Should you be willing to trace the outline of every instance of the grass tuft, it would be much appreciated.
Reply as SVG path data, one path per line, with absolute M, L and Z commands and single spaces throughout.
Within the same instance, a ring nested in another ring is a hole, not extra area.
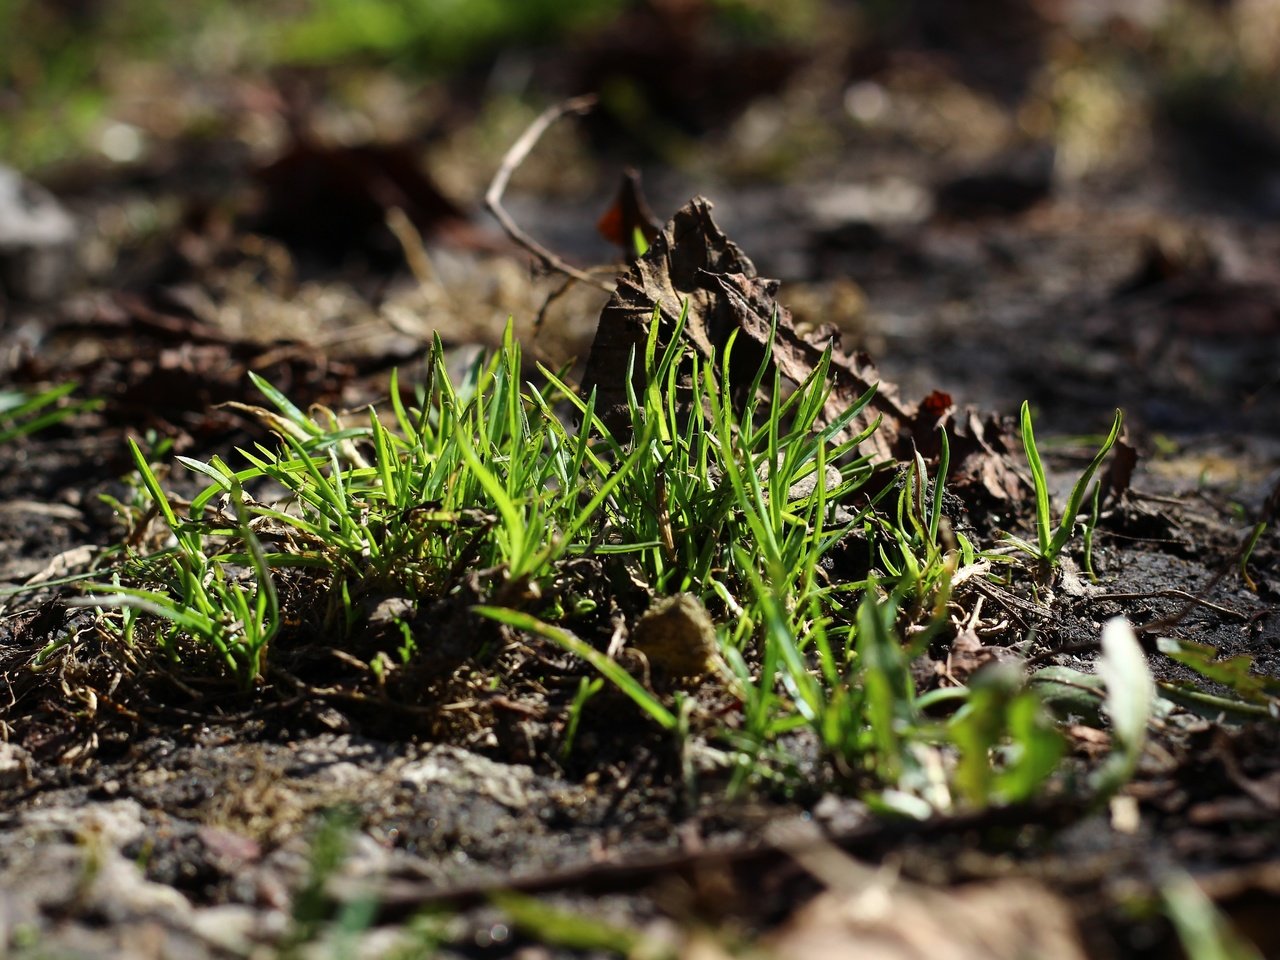
M 551 760 L 567 761 L 605 687 L 636 705 L 638 725 L 675 744 L 688 797 L 697 782 L 687 746 L 694 736 L 726 767 L 728 791 L 805 788 L 799 749 L 820 764 L 824 784 L 859 792 L 880 809 L 919 817 L 940 809 L 1018 802 L 1045 788 L 1064 752 L 1037 686 L 1012 667 L 978 672 L 968 686 L 919 692 L 911 663 L 951 627 L 955 571 L 975 561 L 973 544 L 951 535 L 943 510 L 950 447 L 944 434 L 940 458 L 877 469 L 858 449 L 875 427 L 850 440 L 837 439 L 873 398 L 870 391 L 831 425 L 818 425 L 829 393 L 829 351 L 803 383 L 785 384 L 766 353 L 746 391 L 730 377 L 733 344 L 706 360 L 681 337 L 684 318 L 666 328 L 655 314 L 629 397 L 627 439 L 614 434 L 597 413 L 595 395 L 581 396 L 553 370 L 527 382 L 520 347 L 509 324 L 500 348 L 454 382 L 438 338 L 432 345 L 425 382 L 407 390 L 393 375 L 387 406 L 347 416 L 319 407 L 304 412 L 270 384 L 254 376 L 265 403 L 239 406 L 277 437 L 238 452 L 243 464 L 177 458 L 207 484 L 187 505 L 168 494 L 142 448 L 130 445 L 149 510 L 134 509 L 133 556 L 82 603 L 106 609 L 103 625 L 134 645 L 148 643 L 185 670 L 224 673 L 248 690 L 270 675 L 277 653 L 315 642 L 296 625 L 323 623 L 389 697 L 388 675 L 416 664 L 465 663 L 486 691 L 513 690 L 534 664 L 569 663 L 567 674 L 532 674 L 540 690 L 558 689 L 562 716 Z M 691 609 L 712 613 L 699 641 L 715 645 L 693 676 L 676 676 L 661 638 L 626 644 L 654 597 L 684 595 Z M 1066 545 L 1085 489 L 1119 431 L 1120 417 L 1053 528 L 1029 414 L 1024 410 L 1024 437 L 1037 491 L 1037 543 L 1024 546 L 1049 564 Z M 452 606 L 490 631 L 435 630 L 424 614 Z M 835 547 L 866 555 L 865 572 L 853 579 L 831 575 Z M 380 633 L 373 612 L 389 604 L 398 612 L 389 633 Z M 1134 770 L 1127 762 L 1115 767 L 1108 788 Z M 513 651 L 544 643 L 534 658 Z

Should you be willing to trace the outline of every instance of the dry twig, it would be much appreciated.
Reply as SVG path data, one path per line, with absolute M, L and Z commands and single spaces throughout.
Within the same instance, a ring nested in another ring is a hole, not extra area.
M 507 152 L 485 195 L 485 205 L 512 240 L 531 253 L 548 268 L 608 292 L 614 290 L 611 285 L 571 265 L 539 243 L 520 228 L 502 205 L 501 200 L 511 177 L 552 123 L 568 114 L 583 114 L 590 111 L 598 102 L 594 94 L 566 100 L 549 108 L 539 115 Z

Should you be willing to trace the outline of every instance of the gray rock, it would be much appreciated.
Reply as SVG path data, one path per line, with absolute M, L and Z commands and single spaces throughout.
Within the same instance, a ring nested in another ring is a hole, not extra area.
M 9 787 L 21 785 L 29 781 L 31 776 L 31 759 L 29 754 L 20 746 L 10 743 L 0 743 L 0 787 Z
M 23 178 L 14 170 L 0 165 L 0 291 L 10 298 L 31 301 L 48 300 L 57 295 L 65 285 L 74 267 L 75 256 L 76 222 L 49 191 Z

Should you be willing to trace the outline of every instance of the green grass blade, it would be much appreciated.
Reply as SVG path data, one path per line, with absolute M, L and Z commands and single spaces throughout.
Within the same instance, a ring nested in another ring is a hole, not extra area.
M 166 495 L 160 485 L 145 456 L 136 442 L 131 438 L 127 439 L 132 457 L 149 495 L 161 511 L 169 527 L 176 535 L 179 527 L 179 521 Z
M 945 484 L 950 464 L 950 452 L 948 435 L 944 427 L 941 431 L 941 446 L 939 457 L 938 470 L 934 480 L 934 487 L 928 526 L 929 540 L 930 545 L 936 545 L 940 521 L 942 516 L 942 505 L 945 488 Z
M 1029 402 L 1024 401 L 1021 408 L 1021 430 L 1025 454 L 1032 474 L 1034 491 L 1036 502 L 1036 532 L 1040 558 L 1049 559 L 1052 555 L 1050 551 L 1052 536 L 1048 485 L 1043 465 L 1035 440 Z
M 675 730 L 678 724 L 676 716 L 666 709 L 657 698 L 619 664 L 568 631 L 543 622 L 526 613 L 500 607 L 476 606 L 471 608 L 475 613 L 549 640 L 587 662 L 629 697 L 639 707 L 667 730 Z
M 1080 510 L 1087 491 L 1088 485 L 1117 440 L 1123 423 L 1123 413 L 1117 408 L 1112 428 L 1107 438 L 1084 472 L 1077 480 L 1068 499 L 1061 523 L 1050 541 L 1048 552 L 1050 559 L 1057 558 L 1073 533 L 1074 521 Z
M 254 372 L 248 371 L 248 377 L 254 385 L 285 417 L 311 436 L 320 436 L 324 431 L 315 423 L 305 413 L 269 382 Z
M 85 584 L 85 589 L 99 595 L 91 598 L 75 598 L 68 601 L 68 606 L 104 606 L 120 608 L 126 607 L 142 611 L 169 621 L 195 636 L 208 637 L 216 632 L 217 624 L 213 619 L 179 603 L 170 594 L 110 584 L 91 584 Z
M 519 509 L 495 474 L 482 463 L 465 431 L 459 429 L 455 437 L 459 451 L 468 468 L 492 501 L 502 519 L 507 532 L 509 547 L 513 554 L 521 549 L 526 540 L 526 525 Z M 523 557 L 511 555 L 508 559 L 514 576 L 523 573 Z
M 75 390 L 76 383 L 63 383 L 31 396 L 19 391 L 0 392 L 0 416 L 9 419 L 16 419 L 27 416 L 54 403 Z

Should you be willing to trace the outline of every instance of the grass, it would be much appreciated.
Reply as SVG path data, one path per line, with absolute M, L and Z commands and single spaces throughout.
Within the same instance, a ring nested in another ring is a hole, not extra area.
M 87 588 L 101 594 L 93 599 L 94 604 L 150 614 L 168 624 L 151 634 L 161 651 L 180 660 L 180 638 L 196 643 L 198 655 L 214 650 L 219 661 L 247 688 L 260 678 L 269 645 L 280 626 L 279 600 L 265 551 L 251 525 L 243 490 L 233 475 L 228 481 L 228 501 L 234 512 L 234 525 L 228 528 L 180 521 L 137 443 L 129 440 L 130 450 L 146 489 L 173 538 L 174 546 L 146 560 L 146 576 L 154 582 L 148 587 L 121 586 L 118 581 L 110 584 L 92 584 Z M 235 536 L 242 550 L 228 553 L 211 546 L 214 537 Z M 121 632 L 126 642 L 133 642 L 134 618 L 126 618 Z M 251 575 L 245 581 L 240 572 L 244 566 Z
M 224 677 L 249 691 L 272 675 L 279 645 L 295 650 L 320 626 L 324 641 L 368 659 L 371 676 L 430 660 L 441 640 L 412 613 L 464 596 L 473 614 L 577 664 L 563 700 L 562 737 L 547 761 L 569 763 L 595 700 L 607 686 L 635 707 L 636 724 L 683 749 L 694 732 L 724 761 L 728 792 L 805 788 L 793 755 L 797 742 L 808 743 L 831 785 L 858 792 L 880 808 L 920 817 L 936 810 L 1015 802 L 1035 796 L 1058 769 L 1064 746 L 1037 687 L 1013 667 L 980 672 L 967 687 L 918 692 L 911 662 L 950 627 L 951 581 L 960 565 L 975 562 L 974 546 L 950 535 L 942 508 L 949 446 L 932 468 L 922 459 L 876 467 L 857 449 L 875 427 L 852 439 L 836 439 L 872 397 L 868 392 L 835 423 L 818 424 L 828 391 L 828 353 L 804 384 L 785 385 L 766 356 L 747 391 L 735 391 L 729 372 L 733 346 L 708 360 L 685 346 L 681 321 L 668 330 L 655 316 L 629 399 L 630 438 L 615 437 L 597 414 L 594 395 L 580 396 L 553 370 L 528 383 L 519 344 L 509 326 L 500 349 L 453 382 L 436 341 L 425 382 L 408 391 L 393 377 L 387 407 L 345 417 L 324 409 L 303 410 L 258 377 L 265 406 L 240 406 L 278 438 L 237 451 L 243 464 L 177 458 L 208 485 L 184 505 L 167 493 L 140 446 L 131 447 L 149 510 L 133 512 L 135 552 L 110 581 L 94 584 L 82 604 L 103 608 L 102 626 L 192 672 Z M 646 597 L 686 593 L 715 617 L 715 651 L 699 677 L 665 677 L 659 653 L 619 655 L 610 640 L 618 616 L 633 626 L 645 609 L 607 587 L 621 579 Z M 488 635 L 479 632 L 467 656 L 490 691 L 512 683 Z M 405 605 L 391 646 L 369 647 L 369 611 L 390 597 Z M 1051 530 L 1045 494 L 1036 556 L 1048 563 L 1066 544 L 1080 499 Z M 829 557 L 838 544 L 865 554 L 866 573 L 855 580 L 830 576 Z M 1132 774 L 1138 714 L 1125 712 L 1125 759 L 1106 787 Z M 1119 428 L 1119 418 L 1107 443 L 1076 487 L 1085 488 Z M 682 761 L 687 796 L 697 792 L 691 765 Z M 1029 456 L 1035 448 L 1028 415 L 1024 420 Z
M 397 671 L 430 698 L 440 694 L 426 683 L 438 645 L 459 644 L 470 692 L 518 701 L 530 675 L 548 710 L 538 761 L 575 777 L 594 768 L 602 744 L 665 758 L 672 797 L 692 812 L 703 797 L 854 795 L 879 815 L 918 818 L 1079 794 L 1092 809 L 1106 804 L 1139 770 L 1151 716 L 1168 698 L 1215 715 L 1267 716 L 1278 692 L 1241 657 L 1222 661 L 1211 647 L 1161 639 L 1160 650 L 1232 692 L 1227 698 L 1153 682 L 1134 632 L 1122 620 L 1105 626 L 1097 677 L 1051 667 L 1029 678 L 1019 664 L 990 664 L 954 686 L 929 689 L 916 659 L 949 638 L 968 595 L 952 591 L 984 563 L 980 547 L 951 532 L 948 516 L 949 443 L 936 460 L 874 465 L 840 431 L 871 399 L 863 396 L 838 424 L 822 425 L 829 357 L 802 384 L 783 384 L 765 357 L 745 391 L 729 377 L 733 347 L 707 360 L 684 346 L 680 322 L 666 328 L 657 319 L 637 356 L 626 440 L 609 432 L 591 395 L 579 396 L 559 371 L 529 371 L 511 328 L 496 353 L 451 377 L 436 341 L 422 384 L 393 382 L 384 405 L 350 414 L 299 406 L 255 376 L 263 401 L 239 408 L 276 436 L 222 459 L 173 458 L 163 444 L 131 442 L 134 498 L 115 504 L 128 523 L 127 559 L 78 601 L 101 611 L 97 625 L 134 665 L 160 661 L 167 681 L 265 698 L 308 689 L 298 664 L 336 647 L 350 664 L 367 664 L 361 680 L 326 678 L 326 690 L 375 691 L 358 702 L 391 715 L 410 686 L 385 682 Z M 279 955 L 299 956 L 321 945 L 348 956 L 377 914 L 373 897 L 333 902 L 325 885 L 340 869 L 348 823 L 337 818 L 320 828 Z M 715 620 L 714 652 L 701 677 L 663 676 L 660 659 L 610 642 L 619 622 L 632 633 L 651 598 L 687 593 Z M 1119 430 L 1119 418 L 1055 519 L 1028 412 L 1023 433 L 1038 488 L 1025 549 L 1036 566 L 1008 565 L 1001 575 L 1034 591 L 1074 541 L 1085 496 Z M 491 903 L 527 938 L 576 949 L 650 950 L 642 932 L 513 895 Z M 1171 885 L 1161 893 L 1190 953 L 1217 957 L 1233 941 L 1192 889 Z M 1111 729 L 1110 755 L 1087 761 L 1070 756 L 1064 726 L 1079 723 Z M 444 917 L 422 914 L 403 943 L 403 956 L 425 955 L 455 934 Z M 404 603 L 390 640 L 370 632 L 371 612 L 389 598 Z M 174 493 L 169 460 L 205 484 L 189 501 Z M 66 402 L 62 394 L 31 403 L 13 422 L 29 423 Z M 451 603 L 473 619 L 437 628 L 434 614 Z
M 1262 952 L 1235 932 L 1229 920 L 1199 886 L 1191 875 L 1180 869 L 1170 872 L 1160 889 L 1163 911 L 1173 926 L 1185 955 L 1191 960 L 1261 960 Z
M 76 388 L 76 384 L 69 383 L 54 386 L 34 393 L 12 390 L 0 390 L 0 445 L 9 444 L 60 423 L 79 413 L 100 409 L 102 404 L 100 400 L 84 400 L 72 402 L 69 398 Z
M 1122 412 L 1117 410 L 1110 432 L 1089 464 L 1073 485 L 1060 520 L 1055 527 L 1051 514 L 1049 487 L 1042 459 L 1037 446 L 1029 403 L 1024 402 L 1021 409 L 1021 430 L 1025 453 L 1032 477 L 1036 508 L 1035 519 L 1036 541 L 1032 542 L 1010 535 L 1008 541 L 1037 561 L 1042 577 L 1059 564 L 1062 553 L 1075 534 L 1075 522 L 1084 504 L 1090 482 L 1118 439 L 1123 422 Z M 1098 491 L 1095 492 L 1092 520 L 1086 532 L 1087 553 L 1091 556 L 1092 530 L 1097 518 L 1096 505 Z

